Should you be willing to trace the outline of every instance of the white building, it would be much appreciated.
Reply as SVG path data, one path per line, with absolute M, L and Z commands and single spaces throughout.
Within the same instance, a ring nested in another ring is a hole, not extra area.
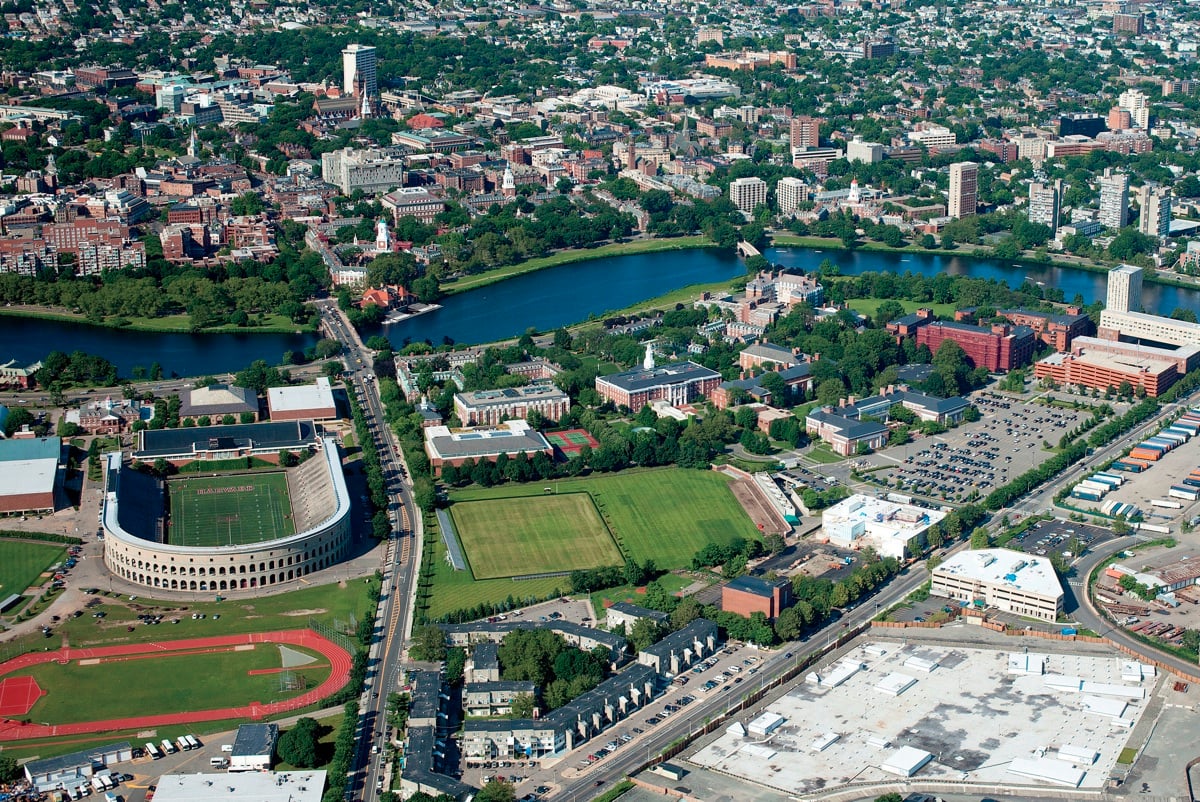
M 1139 230 L 1143 234 L 1165 240 L 1169 235 L 1171 220 L 1172 200 L 1169 188 L 1149 184 L 1138 188 L 1138 197 L 1140 209 Z
M 740 210 L 747 213 L 753 212 L 756 207 L 767 202 L 767 183 L 761 179 L 756 177 L 743 177 L 732 180 L 729 187 L 729 196 L 732 203 Z
M 1063 591 L 1057 575 L 1048 559 L 1003 549 L 986 549 L 957 553 L 934 569 L 930 594 L 981 607 L 994 607 L 1003 611 L 1054 622 L 1063 611 Z
M 230 756 L 229 772 L 249 771 L 254 772 L 266 771 L 270 769 L 279 733 L 278 725 L 273 723 L 267 724 L 244 724 L 239 726 Z
M 404 185 L 404 155 L 399 152 L 377 149 L 361 149 L 345 148 L 322 154 L 322 176 L 323 180 L 338 187 L 343 193 L 349 195 L 357 188 L 369 194 L 379 194 Z
M 375 98 L 379 96 L 376 53 L 375 47 L 354 43 L 349 45 L 342 51 L 343 61 L 343 91 L 347 96 Z
M 1123 264 L 1109 271 L 1107 281 L 1106 310 L 1114 312 L 1140 312 L 1142 308 L 1143 271 L 1141 267 L 1127 264 Z
M 1141 312 L 1142 268 L 1131 265 L 1121 265 L 1109 271 L 1106 308 L 1101 313 L 1100 328 L 1116 330 L 1124 337 L 1182 346 L 1200 346 L 1200 324 L 1177 320 Z
M 903 559 L 918 550 L 918 540 L 932 525 L 941 521 L 946 516 L 943 512 L 889 501 L 879 498 L 855 494 L 822 512 L 822 533 L 835 545 L 852 549 L 873 548 L 880 556 Z
M 932 149 L 956 145 L 956 134 L 948 128 L 941 126 L 933 125 L 925 128 L 907 133 L 907 137 L 912 144 L 923 145 L 927 148 Z
M 1136 89 L 1128 89 L 1118 97 L 1118 107 L 1130 112 L 1132 122 L 1135 127 L 1144 130 L 1149 128 L 1149 107 L 1148 96 Z
M 847 144 L 846 153 L 847 160 L 852 162 L 856 160 L 865 163 L 878 163 L 884 159 L 884 148 L 882 144 L 864 141 L 861 136 L 855 136 L 852 141 Z
M 779 180 L 776 187 L 776 193 L 780 214 L 787 215 L 793 214 L 800 203 L 809 200 L 809 188 L 805 182 L 795 177 L 784 177 Z
M 1128 222 L 1129 196 L 1129 175 L 1119 172 L 1115 172 L 1108 168 L 1099 180 L 1100 191 L 1099 208 L 1099 223 L 1106 228 L 1117 229 L 1124 227 Z
M 217 773 L 166 774 L 158 780 L 154 798 L 169 802 L 208 802 L 216 797 L 232 802 L 320 802 L 325 784 L 327 772 L 322 769 L 284 772 L 254 772 L 241 774 Z
M 1061 204 L 1062 190 L 1061 179 L 1048 184 L 1037 182 L 1031 183 L 1029 191 L 1028 219 L 1030 223 L 1036 223 L 1048 226 L 1052 232 L 1058 229 Z

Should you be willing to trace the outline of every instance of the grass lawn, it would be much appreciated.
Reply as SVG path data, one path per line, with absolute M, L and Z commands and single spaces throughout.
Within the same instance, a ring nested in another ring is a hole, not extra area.
M 560 593 L 569 591 L 570 585 L 566 577 L 557 577 L 516 581 L 507 578 L 480 580 L 475 580 L 469 571 L 455 571 L 446 560 L 445 546 L 439 535 L 433 548 L 432 562 L 435 567 L 431 593 L 427 615 L 435 620 L 452 612 L 473 608 L 481 604 L 502 602 L 510 596 L 519 601 L 536 598 L 540 599 L 550 595 L 556 591 Z
M 54 631 L 68 637 L 71 646 L 77 648 L 110 644 L 151 642 L 161 640 L 303 628 L 307 626 L 310 618 L 330 626 L 340 623 L 353 629 L 357 621 L 372 605 L 368 596 L 369 587 L 377 582 L 358 579 L 349 582 L 343 587 L 336 583 L 305 588 L 280 594 L 255 598 L 200 602 L 157 602 L 141 596 L 133 603 L 120 594 L 101 591 L 102 605 L 89 609 L 89 613 L 103 610 L 107 617 L 98 620 L 87 614 L 79 618 L 66 618 Z M 37 632 L 0 645 L 0 659 L 8 659 L 33 649 L 58 648 L 61 644 L 58 638 L 46 639 Z M 139 622 L 130 604 L 135 604 L 147 611 L 164 614 L 164 624 L 147 626 Z M 193 612 L 207 613 L 206 619 L 194 620 L 190 617 Z M 179 624 L 166 623 L 172 617 L 182 618 Z M 219 614 L 221 619 L 213 620 L 212 614 Z M 126 629 L 131 625 L 135 627 L 131 633 Z
M 590 598 L 597 621 L 603 621 L 606 607 L 619 602 L 630 602 L 638 605 L 643 595 L 636 586 L 626 585 L 591 593 Z M 668 573 L 660 577 L 657 581 L 668 593 L 675 593 L 690 585 L 693 580 L 673 574 Z
M 205 547 L 254 543 L 285 537 L 296 533 L 285 473 L 276 472 L 257 475 L 238 474 L 173 480 L 167 484 L 171 515 L 168 543 L 192 547 Z
M 625 557 L 640 562 L 652 559 L 661 570 L 687 566 L 695 552 L 710 542 L 726 543 L 738 538 L 756 538 L 760 534 L 728 488 L 729 479 L 716 472 L 664 468 L 632 471 L 555 482 L 559 493 L 586 492 L 590 495 Z M 519 487 L 471 488 L 450 494 L 453 502 L 486 500 L 524 495 L 543 496 L 544 483 L 531 483 Z
M 454 294 L 500 281 L 513 276 L 570 263 L 623 255 L 712 246 L 713 242 L 703 235 L 695 235 L 664 239 L 637 240 L 621 243 L 612 243 L 594 248 L 564 250 L 544 257 L 535 258 L 516 264 L 447 282 L 440 287 L 446 294 Z
M 844 460 L 845 458 L 834 453 L 826 443 L 821 442 L 813 446 L 804 456 L 810 459 L 814 462 L 822 464 L 836 463 Z
M 546 572 L 593 568 L 622 563 L 621 555 L 588 494 L 579 492 L 537 497 L 530 496 L 484 501 L 456 503 L 450 511 L 475 578 L 484 579 Z
M 194 654 L 166 655 L 153 659 L 115 660 L 86 665 L 74 660 L 66 665 L 49 663 L 15 672 L 7 676 L 33 676 L 46 693 L 29 712 L 30 719 L 53 724 L 236 706 L 256 702 L 268 703 L 298 695 L 303 690 L 282 690 L 279 674 L 248 675 L 250 670 L 278 668 L 282 665 L 279 650 L 274 644 L 259 644 L 253 650 Z M 294 673 L 307 677 L 310 688 L 329 675 L 326 668 L 298 668 Z M 137 693 L 121 693 L 116 691 L 135 678 Z
M 936 315 L 944 317 L 953 315 L 955 308 L 955 304 L 943 303 L 927 303 L 897 299 L 895 299 L 904 309 L 906 314 L 911 313 L 920 308 L 931 308 Z M 846 302 L 849 308 L 858 313 L 874 318 L 879 306 L 886 300 L 894 300 L 892 299 L 868 298 L 851 299 Z
M 18 541 L 0 540 L 0 601 L 14 594 L 23 594 L 49 566 L 62 560 L 65 555 L 65 549 L 59 545 Z

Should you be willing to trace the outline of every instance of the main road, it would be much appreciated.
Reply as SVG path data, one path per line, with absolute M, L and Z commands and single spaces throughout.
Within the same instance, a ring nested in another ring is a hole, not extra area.
M 342 343 L 349 376 L 346 389 L 356 397 L 378 452 L 385 479 L 393 535 L 387 544 L 381 599 L 377 612 L 375 638 L 370 649 L 367 675 L 360 701 L 360 716 L 350 780 L 345 799 L 367 799 L 382 785 L 388 775 L 386 707 L 389 693 L 398 687 L 406 642 L 411 630 L 412 614 L 411 600 L 420 562 L 421 518 L 414 505 L 403 456 L 387 424 L 374 373 L 373 356 L 333 302 L 318 302 L 323 325 L 329 335 Z

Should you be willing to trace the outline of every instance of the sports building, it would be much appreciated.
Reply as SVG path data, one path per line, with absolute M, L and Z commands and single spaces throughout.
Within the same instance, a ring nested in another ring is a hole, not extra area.
M 146 588 L 183 591 L 238 593 L 289 583 L 348 558 L 352 534 L 349 497 L 335 438 L 323 438 L 314 442 L 315 453 L 300 465 L 285 471 L 190 475 L 194 478 L 174 480 L 189 495 L 204 496 L 204 512 L 210 517 L 188 522 L 189 537 L 176 537 L 185 527 L 176 504 L 167 505 L 171 480 L 165 482 L 124 462 L 120 451 L 107 455 L 102 521 L 105 565 L 117 576 Z M 280 507 L 276 512 L 260 509 L 255 493 L 273 483 Z
M 0 440 L 0 514 L 17 514 L 53 512 L 55 487 L 58 482 L 62 451 L 61 439 L 57 437 Z

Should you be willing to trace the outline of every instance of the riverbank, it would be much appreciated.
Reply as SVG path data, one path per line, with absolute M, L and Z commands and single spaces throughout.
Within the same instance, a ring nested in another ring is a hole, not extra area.
M 101 328 L 160 334 L 311 334 L 317 331 L 317 317 L 310 324 L 298 325 L 285 316 L 273 314 L 263 316 L 265 323 L 261 325 L 242 327 L 230 324 L 193 331 L 187 314 L 172 315 L 156 318 L 132 317 L 111 317 L 101 321 L 96 321 L 81 314 L 54 307 L 18 305 L 0 306 L 0 315 L 12 317 L 68 322 Z
M 587 320 L 566 326 L 569 331 L 578 331 L 591 326 L 598 325 L 605 319 L 621 316 L 640 315 L 654 312 L 671 310 L 681 303 L 688 307 L 705 292 L 717 293 L 732 292 L 744 289 L 746 278 L 725 281 L 693 284 L 631 305 L 620 309 L 607 311 L 602 314 L 592 316 Z
M 998 259 L 992 248 L 985 245 L 976 245 L 969 251 L 964 244 L 953 250 L 938 248 L 928 249 L 914 243 L 895 248 L 879 242 L 861 241 L 852 249 L 848 249 L 840 238 L 829 238 L 777 233 L 771 236 L 773 247 L 799 247 L 817 250 L 833 250 L 842 251 L 853 250 L 886 253 L 915 253 L 977 259 Z M 1116 264 L 1097 263 L 1093 260 L 1069 255 L 1048 255 L 1044 258 L 1029 256 L 1027 251 L 1025 255 L 1006 260 L 1014 263 L 1039 267 L 1057 267 L 1075 269 L 1100 274 L 1107 274 Z M 1200 288 L 1200 280 L 1163 272 L 1155 269 L 1147 269 L 1144 273 L 1144 282 L 1195 290 Z
M 709 247 L 716 247 L 710 239 L 701 234 L 665 239 L 639 239 L 626 242 L 612 243 L 594 248 L 575 249 L 560 251 L 544 257 L 539 257 L 477 275 L 469 276 L 446 283 L 439 288 L 444 295 L 453 295 L 491 285 L 517 276 L 567 264 L 615 256 L 621 256 Z

